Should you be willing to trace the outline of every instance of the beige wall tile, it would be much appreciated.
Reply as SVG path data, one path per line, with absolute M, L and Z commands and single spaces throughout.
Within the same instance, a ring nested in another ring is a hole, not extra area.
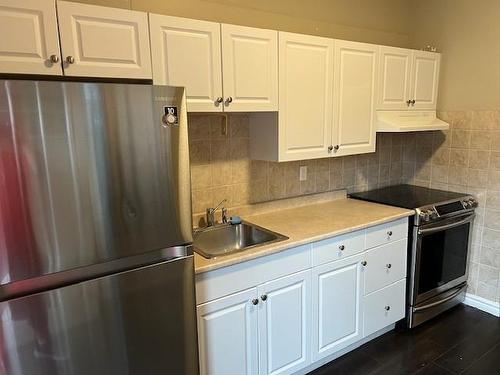
M 191 178 L 192 188 L 195 189 L 207 188 L 212 186 L 212 165 L 200 165 L 198 166 L 193 166 L 191 169 Z
M 491 146 L 491 139 L 490 132 L 486 131 L 472 131 L 471 133 L 470 146 L 471 149 L 488 150 L 490 150 Z
M 453 129 L 452 132 L 452 138 L 451 147 L 456 148 L 467 148 L 470 146 L 471 132 L 472 131 L 465 130 Z
M 490 156 L 490 151 L 474 150 L 470 150 L 469 153 L 469 159 L 468 164 L 469 168 L 476 169 L 487 169 L 489 168 Z
M 500 152 L 494 151 L 492 151 L 490 155 L 490 166 L 489 164 L 490 169 L 499 170 L 500 170 Z
M 431 182 L 434 183 L 434 182 L 439 183 L 448 183 L 449 166 L 432 165 L 431 176 Z
M 488 172 L 483 170 L 471 169 L 469 169 L 468 178 L 468 186 L 473 187 L 484 187 L 488 185 Z
M 449 165 L 450 163 L 450 148 L 445 148 L 441 147 L 437 149 L 436 150 L 432 158 L 432 163 L 436 165 Z
M 467 149 L 463 149 L 453 148 L 451 149 L 450 150 L 450 165 L 453 166 L 468 166 L 468 162 L 469 150 Z
M 210 163 L 210 140 L 198 140 L 190 142 L 190 160 L 192 165 L 201 165 Z

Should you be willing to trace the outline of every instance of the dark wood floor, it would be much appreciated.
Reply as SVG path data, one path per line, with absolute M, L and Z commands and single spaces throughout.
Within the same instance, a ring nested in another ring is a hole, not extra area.
M 500 319 L 471 307 L 459 306 L 411 331 L 390 332 L 376 339 L 311 373 L 313 375 L 339 375 L 343 374 L 354 375 L 358 374 L 367 375 L 379 374 L 390 375 L 410 374 L 427 375 L 474 374 L 488 375 L 500 374 Z

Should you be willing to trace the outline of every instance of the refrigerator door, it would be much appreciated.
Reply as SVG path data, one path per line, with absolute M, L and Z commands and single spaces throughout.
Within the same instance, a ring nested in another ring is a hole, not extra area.
M 127 84 L 0 80 L 0 286 L 23 280 L 172 247 L 185 245 L 192 242 L 189 160 L 186 111 L 183 88 Z M 174 113 L 168 120 L 163 117 L 166 113 Z
M 84 375 L 95 374 L 124 375 L 167 374 L 194 375 L 198 373 L 193 265 L 193 256 L 138 269 L 0 303 L 0 373 L 12 375 Z

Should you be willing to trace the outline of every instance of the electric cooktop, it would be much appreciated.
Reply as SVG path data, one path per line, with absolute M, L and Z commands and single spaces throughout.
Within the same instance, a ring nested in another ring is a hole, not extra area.
M 417 186 L 404 184 L 391 186 L 369 191 L 350 194 L 348 197 L 362 200 L 410 209 L 415 209 L 421 207 L 435 204 L 446 201 L 460 199 L 467 195 L 466 194 L 439 190 Z

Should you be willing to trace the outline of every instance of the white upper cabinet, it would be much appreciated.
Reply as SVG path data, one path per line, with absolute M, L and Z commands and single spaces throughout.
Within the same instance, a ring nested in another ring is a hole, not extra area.
M 257 330 L 258 324 L 258 306 L 253 304 L 252 301 L 258 301 L 255 287 L 241 292 L 206 303 L 197 307 L 198 339 L 200 362 L 200 375 L 232 375 L 236 374 L 247 375 L 259 375 L 258 364 L 258 334 Z
M 278 32 L 274 30 L 269 30 L 223 24 L 221 26 L 224 105 L 226 111 L 278 111 Z
M 408 108 L 410 104 L 410 90 L 411 74 L 412 50 L 390 47 L 380 47 L 379 87 L 378 104 L 378 109 L 393 110 L 404 110 Z
M 415 109 L 436 109 L 437 105 L 438 84 L 439 80 L 440 60 L 440 54 L 431 52 L 421 51 L 413 51 L 412 83 L 411 95 L 412 105 Z
M 102 7 L 91 5 L 58 1 L 57 5 L 64 73 L 69 76 L 103 77 L 118 78 L 151 79 L 151 64 L 148 29 L 147 13 L 121 9 Z
M 333 141 L 335 156 L 341 156 L 373 152 L 375 151 L 375 141 L 376 133 L 375 120 L 376 116 L 375 109 L 375 102 L 378 85 L 379 46 L 368 44 L 335 40 L 334 81 L 334 120 Z
M 425 110 L 435 110 L 437 105 L 437 101 L 440 61 L 440 54 L 426 51 L 421 51 L 381 46 L 379 78 L 380 82 L 378 96 L 377 109 L 384 110 L 406 110 L 410 109 Z
M 334 41 L 330 39 L 305 35 L 279 32 L 279 51 L 280 55 L 279 70 L 280 105 L 279 120 L 279 161 L 319 158 L 329 156 L 328 148 L 331 144 L 333 113 L 333 63 Z
M 7 73 L 61 75 L 60 53 L 56 14 L 55 0 L 0 0 L 0 73 Z
M 310 364 L 310 335 L 311 313 L 311 271 L 307 270 L 259 286 L 258 293 L 260 297 L 259 318 L 259 348 L 260 374 L 281 375 L 292 374 Z
M 219 112 L 223 110 L 223 105 L 221 53 L 220 24 L 218 23 L 181 18 L 154 14 L 149 14 L 153 75 L 153 83 L 160 85 L 183 86 L 187 88 L 186 93 L 188 110 L 198 112 Z

